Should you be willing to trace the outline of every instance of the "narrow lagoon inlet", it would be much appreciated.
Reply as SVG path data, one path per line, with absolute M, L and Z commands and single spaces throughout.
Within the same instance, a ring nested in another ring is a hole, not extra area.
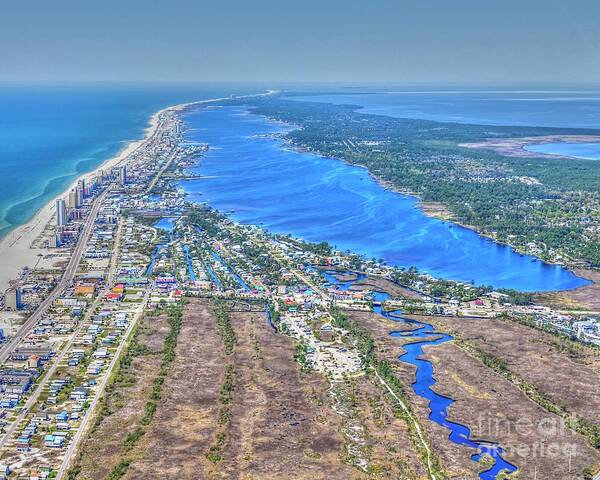
M 243 108 L 226 106 L 188 111 L 184 118 L 188 129 L 186 135 L 187 141 L 209 143 L 209 151 L 190 172 L 203 178 L 187 180 L 181 183 L 191 200 L 208 204 L 244 224 L 258 225 L 274 233 L 289 234 L 314 242 L 326 241 L 342 250 L 350 250 L 372 258 L 381 258 L 391 265 L 406 267 L 412 266 L 438 277 L 525 291 L 546 291 L 572 289 L 588 283 L 562 267 L 548 264 L 529 256 L 520 255 L 508 246 L 498 244 L 468 229 L 427 216 L 420 210 L 416 199 L 387 190 L 370 177 L 365 169 L 349 165 L 341 161 L 291 149 L 274 134 L 284 133 L 288 127 L 274 123 Z M 514 472 L 518 468 L 505 459 L 502 447 L 494 443 L 494 439 L 476 440 L 471 437 L 471 427 L 448 420 L 448 409 L 454 400 L 435 393 L 435 374 L 432 363 L 423 357 L 423 346 L 436 345 L 452 340 L 451 336 L 438 331 L 431 325 L 404 318 L 400 311 L 387 312 L 374 306 L 374 312 L 409 328 L 389 332 L 391 336 L 409 338 L 397 360 L 416 367 L 415 379 L 412 386 L 414 393 L 428 401 L 431 421 L 447 429 L 449 441 L 467 447 L 474 462 L 488 455 L 492 462 L 479 476 L 482 480 L 494 480 L 503 472 Z M 343 284 L 327 273 L 325 279 L 341 288 L 349 288 L 352 282 Z M 377 300 L 385 300 L 387 294 L 376 291 Z
M 416 367 L 415 379 L 411 387 L 415 394 L 428 401 L 430 420 L 449 431 L 448 438 L 451 442 L 473 449 L 476 453 L 471 454 L 471 459 L 477 462 L 487 457 L 491 459 L 491 466 L 479 474 L 480 480 L 494 480 L 503 473 L 514 473 L 518 467 L 510 463 L 504 458 L 504 451 L 501 446 L 493 442 L 493 439 L 479 440 L 472 439 L 471 430 L 468 426 L 448 420 L 448 409 L 454 403 L 454 399 L 436 393 L 433 388 L 436 383 L 433 366 L 431 362 L 423 357 L 423 346 L 435 346 L 453 340 L 452 336 L 438 331 L 431 324 L 404 317 L 400 310 L 387 311 L 383 309 L 381 304 L 391 297 L 386 293 L 377 291 L 373 293 L 375 304 L 373 308 L 373 312 L 408 328 L 391 331 L 389 335 L 393 337 L 400 337 L 411 340 L 401 346 L 406 352 L 398 357 L 399 361 Z M 341 281 L 336 277 L 340 274 L 350 275 L 354 272 L 323 271 L 321 273 L 327 283 L 341 290 L 347 290 L 355 283 L 365 278 L 360 276 L 350 281 Z

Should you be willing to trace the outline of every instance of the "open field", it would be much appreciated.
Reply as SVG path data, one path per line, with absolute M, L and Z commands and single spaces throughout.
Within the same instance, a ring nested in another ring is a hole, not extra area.
M 424 321 L 437 324 L 440 328 L 453 334 L 458 338 L 474 343 L 479 348 L 505 361 L 507 368 L 546 394 L 554 403 L 562 405 L 570 412 L 577 414 L 591 422 L 600 423 L 600 353 L 584 346 L 548 333 L 542 332 L 514 322 L 496 319 L 449 318 L 439 317 L 423 317 Z
M 404 421 L 395 417 L 394 412 L 382 392 L 369 377 L 363 375 L 330 385 L 320 374 L 302 371 L 293 359 L 294 343 L 290 338 L 274 332 L 268 327 L 263 311 L 254 312 L 232 311 L 229 316 L 236 336 L 236 344 L 233 355 L 235 364 L 235 386 L 231 407 L 231 419 L 219 469 L 221 478 L 234 479 L 254 478 L 259 479 L 309 478 L 324 479 L 357 479 L 370 478 L 358 468 L 353 468 L 348 464 L 359 464 L 362 457 L 366 462 L 372 478 L 421 478 L 425 473 Z
M 594 283 L 574 290 L 546 293 L 536 295 L 535 301 L 553 308 L 559 310 L 571 310 L 600 311 L 600 272 L 587 269 L 576 269 L 574 272 L 579 276 L 593 281 Z
M 455 345 L 451 343 L 431 348 L 430 358 L 438 377 L 437 392 L 454 398 L 455 402 L 449 409 L 450 419 L 471 427 L 474 438 L 487 439 L 501 443 L 506 452 L 506 459 L 521 469 L 521 477 L 526 479 L 541 478 L 580 479 L 584 469 L 594 462 L 595 453 L 582 436 L 576 434 L 566 427 L 560 418 L 548 412 L 530 400 L 519 389 Z
M 388 360 L 394 368 L 395 375 L 403 381 L 414 411 L 428 435 L 432 447 L 450 474 L 450 478 L 471 479 L 477 478 L 477 465 L 469 460 L 469 454 L 473 453 L 454 444 L 447 439 L 447 431 L 427 419 L 429 412 L 427 402 L 414 394 L 409 386 L 414 380 L 415 369 L 411 366 L 403 364 L 396 359 L 405 351 L 400 347 L 404 339 L 389 337 L 389 332 L 398 329 L 398 324 L 392 321 L 370 312 L 351 312 L 350 317 L 366 328 L 372 335 L 375 342 L 376 352 L 380 358 Z
M 137 334 L 125 355 L 132 360 L 126 367 L 122 367 L 109 387 L 94 425 L 82 445 L 77 464 L 81 470 L 77 479 L 90 479 L 107 478 L 119 462 L 124 448 L 124 443 L 144 414 L 144 405 L 152 390 L 153 381 L 160 364 L 160 359 L 168 329 L 165 316 L 156 317 L 147 315 L 143 319 Z
M 416 479 L 427 478 L 427 472 L 420 459 L 406 422 L 396 416 L 391 399 L 384 394 L 382 389 L 372 376 L 368 377 L 364 376 L 351 380 L 344 385 L 351 421 L 347 421 L 344 426 L 350 428 L 357 423 L 366 431 L 366 444 L 363 449 L 370 464 L 373 477 L 383 479 Z
M 165 380 L 161 399 L 144 435 L 134 442 L 128 441 L 144 416 L 144 406 L 152 394 L 152 389 L 161 361 L 164 343 L 169 330 L 166 316 L 146 317 L 127 355 L 132 360 L 112 384 L 99 420 L 86 439 L 77 462 L 79 479 L 107 478 L 252 479 L 424 479 L 426 474 L 405 421 L 395 415 L 393 406 L 374 379 L 365 374 L 331 385 L 321 374 L 303 371 L 294 358 L 294 340 L 274 332 L 268 325 L 261 305 L 229 302 L 224 304 L 235 336 L 234 348 L 228 354 L 218 327 L 213 305 L 208 300 L 191 300 L 184 308 L 175 357 Z M 223 416 L 223 386 L 229 365 L 233 365 L 231 398 L 227 405 L 227 415 Z M 369 476 L 359 467 L 362 458 L 368 464 Z M 209 456 L 215 444 L 219 444 L 218 457 Z
M 291 340 L 274 333 L 267 324 L 264 312 L 230 312 L 231 321 L 237 340 L 234 353 L 235 373 L 235 386 L 231 408 L 231 422 L 227 434 L 228 440 L 223 450 L 223 461 L 219 468 L 220 478 L 234 479 L 239 478 L 275 479 L 284 478 L 364 478 L 342 461 L 342 436 L 338 433 L 341 418 L 330 409 L 326 382 L 321 375 L 301 372 L 299 366 L 293 359 L 293 344 Z
M 416 292 L 381 277 L 370 276 L 356 283 L 351 287 L 358 290 L 385 291 L 394 296 L 401 296 L 409 298 L 420 298 L 423 296 L 417 292 Z
M 233 354 L 225 354 L 211 309 L 206 301 L 192 301 L 185 307 L 182 325 L 172 369 L 165 382 L 165 393 L 146 435 L 133 451 L 133 459 L 124 478 L 147 478 L 151 476 L 186 479 L 221 478 L 363 478 L 358 472 L 342 461 L 342 436 L 336 432 L 341 420 L 327 406 L 327 384 L 320 375 L 302 373 L 293 359 L 293 342 L 270 331 L 262 311 L 230 313 L 237 340 Z M 232 398 L 229 406 L 230 416 L 227 422 L 219 422 L 221 388 L 226 368 L 230 361 L 234 365 Z M 211 460 L 207 454 L 217 441 L 219 431 L 225 432 L 218 460 Z
M 206 304 L 194 302 L 185 309 L 173 363 L 164 384 L 163 397 L 157 407 L 156 412 L 144 438 L 134 449 L 132 461 L 124 478 L 203 478 L 203 473 L 210 465 L 204 454 L 210 445 L 216 426 L 219 404 L 220 379 L 224 371 L 222 347 L 213 317 Z

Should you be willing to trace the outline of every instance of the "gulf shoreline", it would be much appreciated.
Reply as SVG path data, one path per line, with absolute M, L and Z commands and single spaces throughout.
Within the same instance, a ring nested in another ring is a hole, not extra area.
M 169 111 L 173 111 L 181 113 L 194 106 L 213 103 L 228 100 L 227 96 L 223 97 L 172 105 L 161 109 L 152 114 L 144 131 L 144 135 L 141 139 L 131 141 L 117 154 L 107 159 L 91 171 L 82 174 L 78 177 L 62 192 L 53 198 L 40 208 L 28 222 L 15 228 L 4 236 L 0 241 L 0 293 L 4 292 L 10 285 L 10 281 L 18 278 L 22 270 L 26 267 L 33 268 L 39 263 L 41 257 L 51 252 L 51 249 L 41 248 L 31 248 L 32 244 L 40 235 L 54 216 L 56 199 L 62 198 L 82 179 L 89 179 L 96 175 L 100 170 L 113 168 L 126 160 L 128 156 L 145 143 L 158 129 L 160 116 Z M 384 180 L 371 173 L 366 166 L 350 163 L 345 160 L 334 157 L 338 161 L 367 170 L 372 178 L 384 188 L 392 190 L 398 194 L 415 197 L 418 202 L 416 206 L 427 216 L 454 223 L 459 226 L 473 231 L 478 234 L 498 243 L 502 243 L 488 236 L 471 226 L 463 225 L 447 217 L 447 211 L 430 211 L 427 202 L 423 202 L 417 194 L 400 191 Z M 587 276 L 582 274 L 581 269 L 577 274 L 573 268 L 561 266 L 578 277 L 590 282 L 585 285 L 569 289 L 554 291 L 554 293 L 565 292 L 572 292 L 596 285 L 595 281 Z M 298 151 L 303 151 L 303 149 L 284 138 L 280 137 L 287 146 Z M 245 95 L 249 97 L 271 95 L 277 91 L 268 92 L 254 95 Z M 283 124 L 293 128 L 298 126 L 287 124 L 265 116 L 270 121 Z M 436 206 L 435 210 L 446 210 L 441 206 Z M 514 246 L 503 243 L 517 252 Z M 549 291 L 543 293 L 553 293 Z
M 53 250 L 45 248 L 33 248 L 32 244 L 40 236 L 55 214 L 55 204 L 57 199 L 65 197 L 71 189 L 75 187 L 80 179 L 88 180 L 97 175 L 100 170 L 110 169 L 123 163 L 131 153 L 135 151 L 158 131 L 160 116 L 169 111 L 180 111 L 194 105 L 225 100 L 221 98 L 217 98 L 172 105 L 161 109 L 152 114 L 144 131 L 142 138 L 130 141 L 115 155 L 105 160 L 92 170 L 81 174 L 63 191 L 54 197 L 43 206 L 25 223 L 7 232 L 0 240 L 0 292 L 4 293 L 10 286 L 10 282 L 17 279 L 24 268 L 34 268 L 39 262 L 41 258 Z
M 159 126 L 159 117 L 168 111 L 181 112 L 191 107 L 229 100 L 229 96 L 209 99 L 192 101 L 168 106 L 157 111 L 150 116 L 142 138 L 128 142 L 119 153 L 107 159 L 92 170 L 80 175 L 63 191 L 51 199 L 32 216 L 30 220 L 5 234 L 0 240 L 0 294 L 4 293 L 10 286 L 10 282 L 17 279 L 24 268 L 34 268 L 39 262 L 41 258 L 53 250 L 45 248 L 32 248 L 32 244 L 42 233 L 55 214 L 55 204 L 57 199 L 65 197 L 71 189 L 75 187 L 80 179 L 87 180 L 97 175 L 100 170 L 109 169 L 119 165 L 126 160 L 128 156 L 144 144 L 157 130 Z M 279 92 L 276 90 L 268 90 L 262 93 L 243 95 L 238 98 L 272 95 Z

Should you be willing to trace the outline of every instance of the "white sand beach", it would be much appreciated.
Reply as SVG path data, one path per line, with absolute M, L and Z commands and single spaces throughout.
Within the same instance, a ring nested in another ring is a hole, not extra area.
M 26 267 L 31 268 L 45 264 L 49 266 L 56 262 L 56 258 L 43 259 L 50 253 L 50 249 L 33 248 L 32 244 L 42 233 L 55 214 L 55 207 L 56 199 L 65 197 L 70 189 L 74 187 L 80 179 L 91 179 L 101 170 L 107 170 L 119 165 L 126 160 L 128 156 L 138 148 L 155 133 L 159 125 L 159 117 L 163 112 L 172 111 L 180 111 L 190 106 L 206 104 L 226 100 L 228 99 L 224 97 L 179 104 L 167 107 L 154 113 L 150 119 L 149 124 L 142 139 L 130 142 L 119 154 L 105 161 L 94 170 L 80 176 L 62 193 L 54 198 L 41 208 L 31 220 L 25 224 L 18 227 L 5 236 L 0 242 L 0 293 L 4 293 L 10 285 L 10 281 L 18 278 L 22 270 Z M 265 93 L 244 96 L 246 97 L 265 96 L 276 94 L 279 90 L 269 90 Z
M 94 170 L 80 176 L 71 184 L 69 188 L 42 207 L 30 221 L 18 227 L 6 235 L 0 242 L 0 292 L 4 292 L 9 286 L 9 282 L 18 278 L 24 267 L 32 268 L 44 261 L 43 256 L 49 254 L 49 249 L 32 248 L 32 244 L 44 230 L 54 216 L 56 199 L 65 197 L 69 190 L 75 186 L 80 179 L 88 180 L 95 176 L 102 169 L 109 169 L 120 164 L 147 139 L 155 132 L 158 126 L 158 118 L 162 112 L 172 109 L 181 109 L 186 105 L 177 105 L 160 110 L 153 115 L 142 139 L 130 142 L 120 153 L 104 162 Z M 48 259 L 50 265 L 57 259 Z

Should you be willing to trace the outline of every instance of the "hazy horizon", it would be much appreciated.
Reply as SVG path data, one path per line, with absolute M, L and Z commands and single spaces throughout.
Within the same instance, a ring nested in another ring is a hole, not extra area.
M 494 2 L 459 0 L 451 4 L 442 0 L 416 1 L 379 0 L 368 2 L 332 0 L 326 3 L 311 0 L 298 4 L 268 0 L 248 3 L 237 0 L 225 0 L 217 4 L 180 0 L 149 5 L 141 0 L 122 2 L 111 0 L 96 4 L 67 0 L 52 3 L 34 0 L 26 3 L 5 4 L 0 22 L 0 50 L 3 60 L 0 81 L 17 82 L 134 82 L 179 81 L 190 82 L 323 83 L 473 85 L 515 84 L 600 84 L 600 3 L 587 0 L 574 3 L 563 0 L 550 0 L 543 3 L 533 0 Z
M 381 81 L 377 82 L 325 81 L 321 82 L 309 81 L 291 81 L 287 82 L 269 81 L 235 80 L 160 80 L 138 79 L 118 80 L 62 79 L 44 80 L 26 79 L 0 80 L 0 86 L 116 86 L 138 86 L 142 87 L 177 86 L 221 87 L 229 85 L 240 87 L 253 87 L 266 90 L 271 89 L 316 91 L 315 89 L 331 90 L 341 94 L 356 91 L 362 91 L 366 93 L 376 93 L 379 88 L 382 92 L 402 88 L 408 93 L 425 93 L 429 92 L 452 93 L 466 93 L 470 90 L 492 93 L 496 91 L 500 93 L 505 92 L 550 93 L 554 91 L 567 94 L 570 88 L 574 92 L 587 91 L 591 92 L 596 91 L 600 92 L 600 80 L 596 82 L 503 82 L 474 83 L 468 82 L 401 82 Z

